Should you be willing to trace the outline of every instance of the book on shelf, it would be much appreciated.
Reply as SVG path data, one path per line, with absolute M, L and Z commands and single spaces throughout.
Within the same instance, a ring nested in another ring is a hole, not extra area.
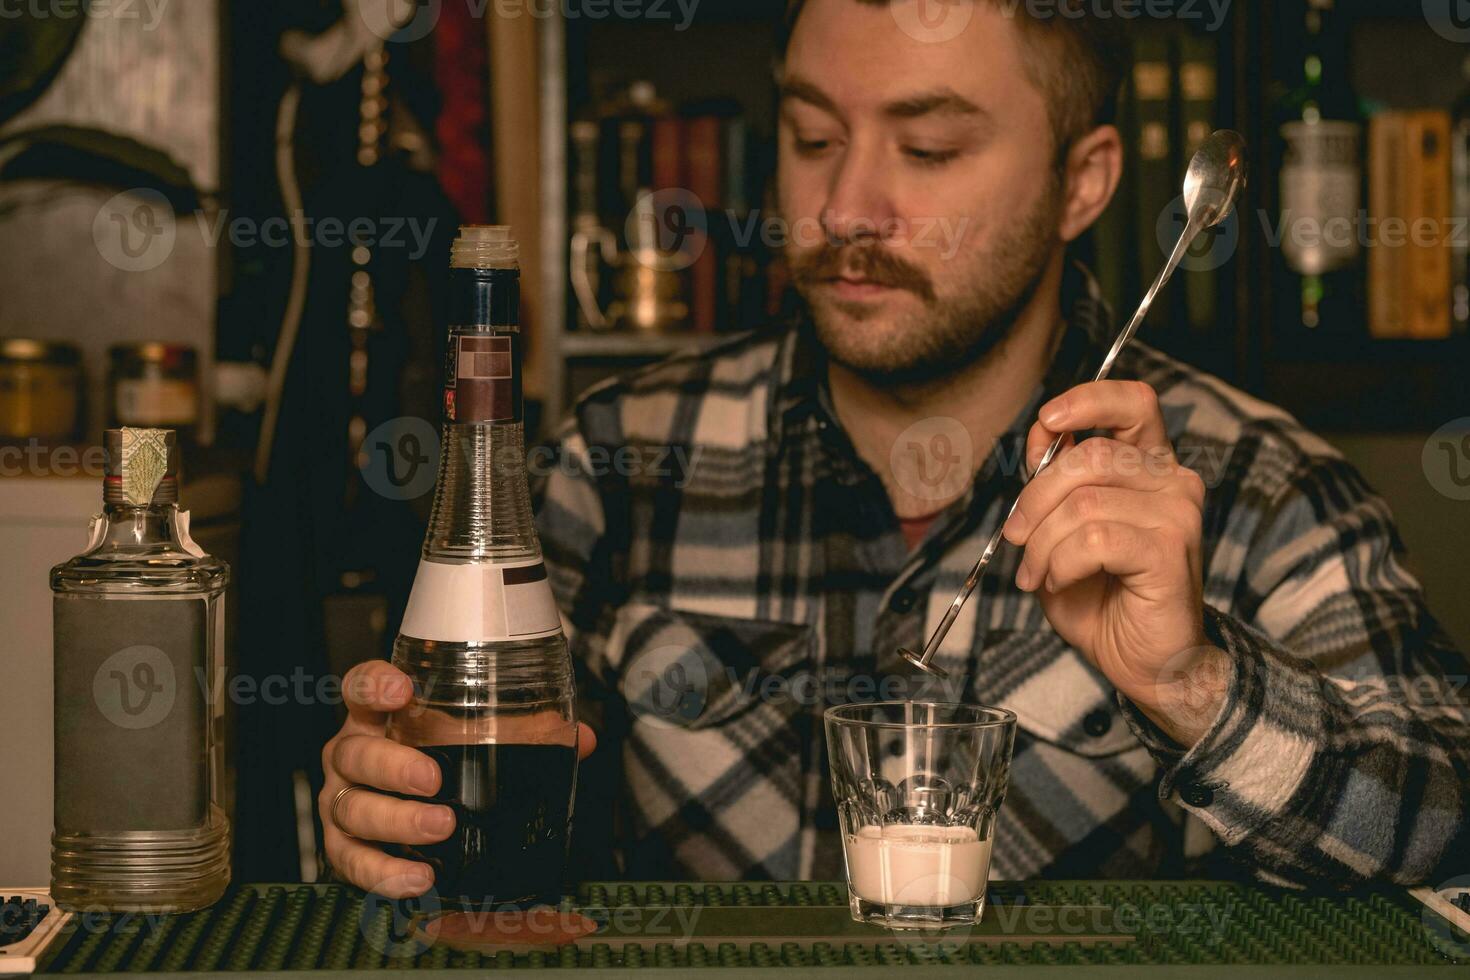
M 691 117 L 686 122 L 685 173 L 687 189 L 703 206 L 705 231 L 695 233 L 703 235 L 705 240 L 689 270 L 690 325 L 697 333 L 712 333 L 717 329 L 720 309 L 719 279 L 721 268 L 720 250 L 708 231 L 717 230 L 723 219 L 724 177 L 721 162 L 724 136 L 721 116 L 705 114 Z
M 1440 339 L 1451 335 L 1452 260 L 1453 222 L 1445 222 L 1452 213 L 1450 138 L 1452 123 L 1449 113 L 1435 110 L 1387 110 L 1372 116 L 1369 127 L 1369 203 L 1374 241 L 1368 251 L 1369 332 L 1376 338 Z

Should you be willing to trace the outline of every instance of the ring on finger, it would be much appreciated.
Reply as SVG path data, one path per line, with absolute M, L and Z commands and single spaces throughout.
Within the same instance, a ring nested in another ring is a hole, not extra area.
M 333 824 L 343 833 L 352 836 L 345 828 L 339 816 L 340 806 L 346 796 L 352 791 L 363 789 L 360 784 L 348 784 L 336 792 L 330 807 L 330 816 Z

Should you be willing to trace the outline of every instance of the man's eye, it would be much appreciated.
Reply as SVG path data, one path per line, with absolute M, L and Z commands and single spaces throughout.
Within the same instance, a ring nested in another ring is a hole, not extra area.
M 934 150 L 915 147 L 905 147 L 903 151 L 906 156 L 917 163 L 927 166 L 938 166 L 950 162 L 959 155 L 957 150 L 952 149 Z
M 794 147 L 800 155 L 810 156 L 819 154 L 830 147 L 831 141 L 824 139 L 809 139 L 798 136 L 794 138 Z

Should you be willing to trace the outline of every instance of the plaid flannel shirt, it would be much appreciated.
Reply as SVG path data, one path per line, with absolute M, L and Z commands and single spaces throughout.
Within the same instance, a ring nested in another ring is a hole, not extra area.
M 829 405 L 822 350 L 804 324 L 738 337 L 707 353 L 678 356 L 589 390 L 562 426 L 536 489 L 540 537 L 600 746 L 584 767 L 575 835 L 617 850 L 619 872 L 635 878 L 841 878 L 842 860 L 820 715 L 829 705 L 884 695 L 884 684 L 912 674 L 895 662 L 895 648 L 923 644 L 1021 484 L 1020 448 L 1041 401 L 1092 375 L 1111 331 L 1094 283 L 1074 269 L 1066 291 L 1068 326 L 1052 371 L 979 471 L 969 492 L 945 510 L 911 552 L 878 476 L 860 460 Z M 1281 411 L 1137 343 L 1122 354 L 1112 377 L 1142 379 L 1155 388 L 1178 459 L 1200 472 L 1208 488 L 1203 526 L 1205 628 L 1234 665 L 1225 702 L 1209 731 L 1186 752 L 1160 732 L 1046 622 L 1035 597 L 1014 587 L 1018 550 L 1005 546 L 936 657 L 953 678 L 965 679 L 948 697 L 1007 707 L 1019 718 L 1008 793 L 997 823 L 991 876 L 1143 878 L 1250 872 L 1271 883 L 1419 881 L 1470 870 L 1470 716 L 1460 691 L 1470 670 L 1430 617 L 1417 584 L 1401 565 L 1390 511 L 1337 452 Z

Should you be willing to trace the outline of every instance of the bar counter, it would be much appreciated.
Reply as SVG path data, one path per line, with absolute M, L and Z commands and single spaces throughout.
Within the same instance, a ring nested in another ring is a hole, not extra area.
M 851 921 L 843 883 L 587 883 L 558 910 L 587 916 L 599 925 L 596 932 L 567 945 L 467 950 L 424 940 L 386 900 L 341 885 L 239 884 L 211 909 L 179 916 L 51 914 L 35 935 L 44 940 L 35 954 L 36 973 L 86 976 L 125 973 L 184 974 L 299 973 L 372 975 L 404 970 L 437 972 L 524 969 L 593 975 L 627 975 L 650 968 L 678 976 L 696 968 L 717 968 L 733 979 L 766 968 L 821 971 L 821 976 L 879 975 L 885 967 L 921 966 L 939 974 L 1114 976 L 1142 967 L 1150 976 L 1235 977 L 1423 976 L 1470 976 L 1470 942 L 1460 910 L 1423 892 L 1389 888 L 1343 893 L 1295 892 L 1229 882 L 1189 881 L 1121 882 L 993 882 L 983 921 L 974 928 L 935 935 L 905 935 Z M 8 970 L 0 950 L 0 974 Z

